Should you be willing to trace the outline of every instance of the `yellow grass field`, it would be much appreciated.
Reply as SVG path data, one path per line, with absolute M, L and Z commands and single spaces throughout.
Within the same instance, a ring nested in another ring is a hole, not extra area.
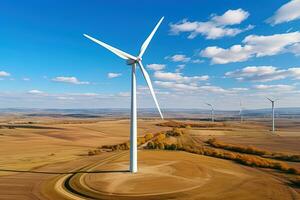
M 245 166 L 229 160 L 194 154 L 182 151 L 150 150 L 141 148 L 138 152 L 138 162 L 139 172 L 135 174 L 128 173 L 129 151 L 100 152 L 93 156 L 88 156 L 88 151 L 104 145 L 111 145 L 125 142 L 129 140 L 129 120 L 123 119 L 85 119 L 38 117 L 1 117 L 0 122 L 0 199 L 6 200 L 65 199 L 221 199 L 300 199 L 299 185 L 293 184 L 290 180 L 299 180 L 299 175 L 287 174 L 271 169 L 267 169 Z M 184 130 L 196 141 L 203 145 L 208 138 L 215 138 L 225 143 L 252 146 L 269 151 L 300 155 L 300 121 L 293 119 L 278 122 L 278 131 L 274 136 L 269 130 L 269 123 L 255 121 L 239 123 L 235 122 L 224 122 L 222 126 L 204 127 L 192 127 Z M 138 121 L 138 134 L 142 136 L 147 133 L 156 133 L 171 130 L 171 127 L 155 125 L 164 121 L 153 119 L 143 119 Z M 300 169 L 300 162 L 284 162 L 291 166 Z M 184 122 L 203 124 L 208 123 L 194 120 Z M 175 141 L 169 137 L 168 141 Z

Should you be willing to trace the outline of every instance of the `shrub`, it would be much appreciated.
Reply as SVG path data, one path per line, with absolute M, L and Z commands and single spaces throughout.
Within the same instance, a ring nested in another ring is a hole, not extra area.
M 270 157 L 274 159 L 282 160 L 286 161 L 295 162 L 300 162 L 300 155 L 289 155 L 281 153 L 272 153 Z
M 147 148 L 152 149 L 154 149 L 154 143 L 150 141 L 149 143 L 148 141 Z
M 170 146 L 170 150 L 176 150 L 177 148 L 176 144 L 171 144 Z
M 157 148 L 161 150 L 164 150 L 165 148 L 164 144 L 162 143 L 158 143 Z
M 258 155 L 266 158 L 270 158 L 274 159 L 287 161 L 294 162 L 300 162 L 300 155 L 289 155 L 281 153 L 271 153 L 267 151 L 259 149 L 255 147 L 249 146 L 245 146 L 228 144 L 218 141 L 214 138 L 212 138 L 208 140 L 207 139 L 206 143 L 213 147 L 227 150 L 232 151 L 249 154 Z
M 156 137 L 155 141 L 160 142 L 162 142 L 166 137 L 167 136 L 163 133 L 159 133 Z
M 137 140 L 137 145 L 141 145 L 145 143 L 146 141 L 147 140 L 143 137 L 138 137 Z
M 181 143 L 178 143 L 177 146 L 177 150 L 183 150 L 183 147 Z
M 100 153 L 98 150 L 89 150 L 88 152 L 88 156 L 92 156 L 96 155 Z
M 169 122 L 165 122 L 157 124 L 156 124 L 157 126 L 168 127 L 185 128 L 193 128 L 191 127 L 200 128 L 204 128 L 219 127 L 223 127 L 227 125 L 223 123 L 207 123 L 209 122 L 201 123 L 190 123 L 174 121 L 167 121 Z
M 174 128 L 171 130 L 166 132 L 166 135 L 169 136 L 178 137 L 183 135 L 184 134 L 186 133 L 182 130 L 178 128 Z
M 253 167 L 258 167 L 276 169 L 285 172 L 299 175 L 300 173 L 298 169 L 290 167 L 284 163 L 276 162 L 255 156 L 249 155 L 245 155 L 237 153 L 235 153 L 220 151 L 214 149 L 202 147 L 203 148 L 197 148 L 189 146 L 185 146 L 181 149 L 187 152 L 192 153 L 203 155 L 220 158 L 234 161 L 241 164 Z
M 153 134 L 149 133 L 147 133 L 144 137 L 146 141 L 148 141 L 152 139 L 153 138 Z
M 290 179 L 291 184 L 292 184 L 297 187 L 300 187 L 300 177 L 296 177 L 298 178 L 294 178 Z
M 214 138 L 207 140 L 206 143 L 216 148 L 220 148 L 232 151 L 243 153 L 258 155 L 263 155 L 267 154 L 267 152 L 263 150 L 261 150 L 251 146 L 246 146 L 236 145 L 228 144 L 221 142 L 218 141 Z
M 130 143 L 128 142 L 123 143 L 114 145 L 104 145 L 100 147 L 97 148 L 99 149 L 109 149 L 113 151 L 120 150 L 129 150 L 130 148 Z
M 290 168 L 286 171 L 291 174 L 300 174 L 300 171 L 296 169 L 291 167 L 292 168 Z

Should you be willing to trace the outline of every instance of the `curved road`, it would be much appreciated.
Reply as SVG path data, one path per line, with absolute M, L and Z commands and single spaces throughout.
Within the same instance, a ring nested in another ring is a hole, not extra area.
M 96 168 L 102 165 L 104 165 L 123 156 L 130 154 L 127 150 L 126 152 L 118 152 L 112 155 L 110 155 L 96 164 L 92 164 L 73 170 L 75 174 L 69 174 L 60 176 L 55 182 L 55 186 L 54 187 L 57 192 L 64 197 L 68 198 L 69 199 L 79 200 L 90 199 L 97 199 L 98 197 L 94 195 L 90 195 L 89 193 L 98 193 L 98 191 L 95 191 L 88 187 L 83 181 L 86 174 L 91 173 L 110 173 L 114 171 L 92 171 Z M 125 170 L 122 172 L 128 172 L 129 174 L 129 171 Z M 81 170 L 77 173 L 76 172 L 77 170 Z M 84 192 L 82 189 L 79 188 L 84 188 Z

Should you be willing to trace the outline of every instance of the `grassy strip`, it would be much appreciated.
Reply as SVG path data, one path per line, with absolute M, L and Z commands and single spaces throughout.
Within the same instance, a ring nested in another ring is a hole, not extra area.
M 130 142 L 125 142 L 123 143 L 111 145 L 105 145 L 101 146 L 94 150 L 89 150 L 88 153 L 89 156 L 97 155 L 101 153 L 103 151 L 101 150 L 111 151 L 128 150 L 130 149 Z M 146 142 L 156 137 L 156 138 L 160 136 L 159 134 L 154 135 L 150 133 L 148 133 L 141 137 L 138 137 L 137 140 L 137 146 L 145 144 Z
M 251 154 L 273 159 L 286 161 L 293 162 L 300 162 L 300 155 L 291 155 L 280 153 L 274 153 L 270 152 L 250 146 L 246 146 L 229 144 L 222 142 L 218 141 L 214 138 L 207 140 L 206 143 L 213 147 L 241 153 Z
M 201 149 L 190 147 L 192 146 L 186 146 L 188 147 L 183 147 L 182 151 L 183 150 L 187 152 L 203 155 L 230 160 L 237 162 L 237 163 L 252 167 L 257 167 L 275 169 L 287 173 L 300 175 L 300 171 L 297 169 L 289 166 L 284 163 L 278 162 L 274 162 L 274 161 L 263 158 L 261 158 L 257 156 L 247 155 L 238 153 L 226 152 L 208 148 L 203 148 L 205 147 L 199 148 Z
M 169 122 L 165 122 L 156 124 L 158 126 L 166 127 L 179 128 L 204 128 L 221 127 L 226 127 L 226 124 L 219 122 L 212 123 L 208 122 L 202 123 L 192 123 L 172 121 L 167 121 Z
M 183 146 L 179 144 L 168 144 L 161 142 L 157 143 L 153 142 L 149 142 L 147 146 L 148 149 L 172 150 L 178 150 L 185 151 L 191 153 L 202 155 L 219 158 L 223 159 L 230 160 L 237 162 L 237 163 L 252 167 L 257 167 L 274 169 L 282 171 L 286 173 L 295 174 L 300 175 L 300 171 L 298 169 L 291 167 L 286 164 L 281 162 L 277 162 L 267 159 L 252 155 L 243 154 L 239 153 L 225 152 L 227 151 L 218 150 L 210 148 L 189 146 Z

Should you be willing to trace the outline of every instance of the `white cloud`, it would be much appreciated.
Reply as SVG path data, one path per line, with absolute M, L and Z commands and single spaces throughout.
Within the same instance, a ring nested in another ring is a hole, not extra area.
M 28 91 L 28 94 L 38 95 L 42 94 L 46 94 L 42 91 L 38 90 L 32 90 Z
M 192 59 L 191 58 L 186 56 L 187 55 L 181 54 L 178 54 L 174 55 L 170 57 L 168 56 L 164 58 L 169 59 L 174 62 L 188 62 Z
M 244 9 L 239 9 L 235 10 L 229 10 L 225 12 L 222 16 L 213 16 L 212 19 L 216 24 L 221 25 L 232 25 L 239 24 L 245 20 L 249 17 L 249 13 L 248 12 L 243 10 Z
M 185 68 L 185 64 L 181 64 L 179 65 L 178 65 L 175 71 L 177 73 L 178 73 Z
M 225 93 L 229 92 L 229 91 L 222 88 L 218 86 L 200 86 L 199 88 L 206 91 L 210 92 L 219 93 Z
M 72 84 L 76 84 L 80 85 L 85 84 L 91 84 L 88 82 L 79 81 L 76 77 L 56 77 L 52 79 L 52 81 L 59 82 L 69 83 Z
M 273 66 L 249 66 L 242 69 L 240 69 L 230 72 L 225 73 L 225 76 L 228 77 L 234 78 L 241 81 L 266 82 L 276 80 L 284 79 L 290 77 L 294 79 L 300 79 L 300 68 L 279 69 Z
M 298 43 L 291 45 L 291 47 L 289 49 L 289 51 L 297 56 L 300 56 L 300 43 Z
M 196 59 L 194 60 L 192 60 L 191 63 L 197 64 L 205 62 L 204 60 Z
M 32 79 L 28 78 L 22 78 L 23 81 L 30 81 Z
M 280 84 L 278 85 L 266 85 L 263 84 L 259 85 L 255 85 L 254 88 L 260 90 L 270 90 L 279 92 L 290 91 L 294 90 L 295 88 L 295 86 L 287 85 Z
M 197 90 L 198 88 L 199 87 L 189 84 L 177 83 L 173 82 L 157 81 L 155 81 L 155 84 L 161 87 L 174 90 Z
M 74 100 L 74 98 L 72 97 L 60 96 L 56 98 L 59 100 Z
M 131 93 L 129 92 L 120 92 L 119 91 L 118 96 L 123 97 L 130 97 L 131 95 Z
M 76 96 L 89 97 L 94 97 L 100 95 L 96 93 L 71 93 L 70 95 Z
M 151 70 L 157 71 L 165 69 L 166 65 L 164 64 L 149 64 L 148 63 L 147 68 Z
M 154 73 L 154 77 L 161 80 L 170 81 L 180 82 L 181 83 L 186 82 L 205 81 L 209 79 L 209 77 L 208 75 L 198 76 L 194 76 L 188 77 L 190 76 L 184 76 L 180 73 L 165 72 L 161 71 L 157 71 Z
M 0 77 L 6 77 L 10 76 L 10 73 L 4 71 L 0 71 Z
M 116 78 L 121 76 L 123 74 L 119 73 L 111 73 L 113 72 L 107 74 L 108 79 L 109 78 Z
M 155 84 L 160 87 L 171 90 L 181 92 L 186 92 L 188 93 L 192 91 L 195 95 L 198 93 L 209 92 L 209 93 L 226 94 L 236 94 L 236 93 L 248 91 L 248 88 L 237 88 L 225 89 L 221 87 L 217 86 L 207 85 L 200 86 L 195 83 L 181 83 L 169 81 L 155 81 Z M 209 94 L 208 93 L 204 93 L 207 94 Z
M 227 36 L 234 36 L 242 32 L 253 28 L 252 24 L 243 29 L 235 28 L 228 27 L 228 26 L 235 25 L 239 24 L 249 17 L 249 13 L 240 8 L 235 10 L 228 10 L 222 16 L 212 15 L 210 20 L 205 22 L 201 22 L 197 21 L 191 22 L 185 19 L 175 24 L 170 24 L 170 33 L 176 35 L 182 32 L 189 32 L 190 34 L 187 38 L 192 39 L 196 37 L 196 36 L 200 34 L 206 37 L 206 39 L 214 39 L 221 38 Z
M 245 61 L 252 57 L 259 57 L 276 55 L 276 54 L 289 52 L 296 54 L 300 54 L 300 50 L 299 46 L 300 40 L 300 32 L 295 32 L 280 34 L 276 34 L 267 36 L 249 35 L 242 41 L 243 45 L 234 45 L 227 49 L 222 48 L 215 46 L 211 46 L 206 48 L 200 52 L 200 56 L 210 58 L 213 64 L 224 64 L 234 62 L 240 62 Z
M 233 88 L 230 90 L 240 92 L 244 91 L 248 91 L 250 89 L 246 88 Z
M 273 25 L 274 25 L 278 24 L 295 20 L 300 19 L 300 0 L 292 0 L 282 6 L 277 10 L 273 16 L 268 19 L 267 18 L 267 22 Z

